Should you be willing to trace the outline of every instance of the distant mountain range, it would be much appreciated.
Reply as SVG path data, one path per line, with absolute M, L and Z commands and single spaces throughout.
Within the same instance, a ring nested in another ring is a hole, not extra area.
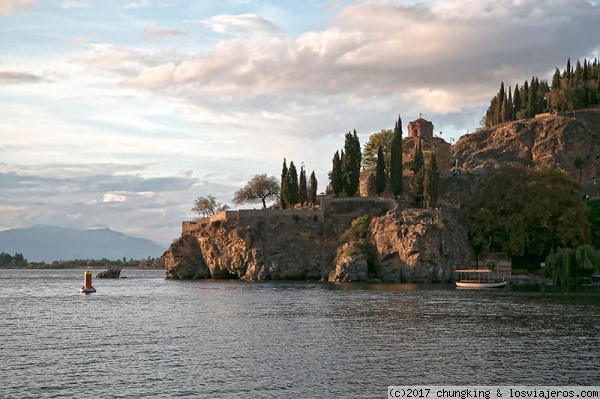
M 106 228 L 87 230 L 79 230 L 55 226 L 37 225 L 32 227 L 6 230 L 0 232 L 0 251 L 13 255 L 20 252 L 29 262 L 39 262 L 43 261 L 49 263 L 56 260 L 91 259 L 103 259 L 116 260 L 124 257 L 128 259 L 140 259 L 150 257 L 160 257 L 166 249 L 150 240 L 129 236 Z

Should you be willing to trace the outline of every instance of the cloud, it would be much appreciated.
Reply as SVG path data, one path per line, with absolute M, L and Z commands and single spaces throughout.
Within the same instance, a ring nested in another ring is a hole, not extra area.
M 70 9 L 87 8 L 91 6 L 89 0 L 63 0 L 63 1 L 60 5 L 61 8 L 66 9 Z
M 0 3 L 0 16 L 13 16 L 23 12 L 30 8 L 37 0 L 2 0 Z
M 95 48 L 87 56 L 89 64 L 105 70 L 110 69 L 128 86 L 151 91 L 192 103 L 211 104 L 221 108 L 224 104 L 253 102 L 263 108 L 271 106 L 275 114 L 281 112 L 268 97 L 287 96 L 306 101 L 302 106 L 309 106 L 317 96 L 344 96 L 366 101 L 379 97 L 389 97 L 401 93 L 434 113 L 449 113 L 487 101 L 500 80 L 515 83 L 534 74 L 542 74 L 570 55 L 578 57 L 589 53 L 598 47 L 600 8 L 584 2 L 573 3 L 569 0 L 503 2 L 464 0 L 411 4 L 376 0 L 347 5 L 341 8 L 325 30 L 305 33 L 296 38 L 261 34 L 276 31 L 273 23 L 253 14 L 216 16 L 205 22 L 215 31 L 225 33 L 258 33 L 221 42 L 209 51 L 194 54 L 174 53 L 144 53 L 116 47 Z
M 112 193 L 107 193 L 103 195 L 102 202 L 125 202 L 127 198 L 126 196 L 118 194 Z
M 120 8 L 129 9 L 135 9 L 140 8 L 149 7 L 150 5 L 148 0 L 140 0 L 136 2 L 131 2 L 120 6 Z
M 160 37 L 177 36 L 186 35 L 187 33 L 186 31 L 174 29 L 154 24 L 147 26 L 144 30 L 146 36 L 155 37 Z
M 0 71 L 0 85 L 7 84 L 25 84 L 38 83 L 44 80 L 39 76 L 27 72 L 15 71 Z
M 276 25 L 270 21 L 257 15 L 252 14 L 229 15 L 225 14 L 212 17 L 202 23 L 218 33 L 229 34 L 231 35 L 246 34 L 278 34 L 278 29 Z
M 197 187 L 204 187 L 218 196 L 225 188 L 188 175 L 156 177 L 142 175 L 149 165 L 103 164 L 41 164 L 35 166 L 0 164 L 0 180 L 2 184 L 2 204 L 0 208 L 0 228 L 7 226 L 25 226 L 37 224 L 48 224 L 82 228 L 89 228 L 99 224 L 108 225 L 115 230 L 143 236 L 165 244 L 178 235 L 181 220 L 192 216 L 190 210 Z M 147 225 L 153 225 L 154 229 L 149 230 Z

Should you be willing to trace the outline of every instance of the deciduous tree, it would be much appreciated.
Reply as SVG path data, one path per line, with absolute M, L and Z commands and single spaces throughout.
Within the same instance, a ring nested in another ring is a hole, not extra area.
M 238 205 L 249 203 L 262 203 L 263 209 L 266 209 L 266 202 L 277 198 L 280 192 L 280 184 L 274 176 L 270 177 L 265 174 L 260 174 L 254 176 L 246 185 L 245 187 L 237 191 L 234 195 L 233 204 Z
M 217 213 L 217 212 L 228 209 L 228 206 L 217 202 L 215 197 L 209 194 L 205 197 L 199 197 L 194 201 L 194 205 L 191 210 L 198 214 L 201 217 L 206 218 Z

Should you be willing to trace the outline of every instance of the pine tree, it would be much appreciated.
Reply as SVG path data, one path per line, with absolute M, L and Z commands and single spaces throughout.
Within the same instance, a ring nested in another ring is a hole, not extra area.
M 301 165 L 300 175 L 299 186 L 299 201 L 302 208 L 307 201 L 308 203 L 308 193 L 306 175 L 304 167 L 304 165 Z
M 294 208 L 295 204 L 299 203 L 300 198 L 299 195 L 299 187 L 297 170 L 292 160 L 287 174 L 287 195 L 285 199 L 286 203 L 291 207 L 289 208 Z
M 286 163 L 286 159 L 284 158 L 281 177 L 280 201 L 280 204 L 282 209 L 286 209 L 288 204 L 284 201 L 287 195 L 288 186 L 287 183 L 287 179 L 288 169 Z
M 392 191 L 395 198 L 397 198 L 402 195 L 403 189 L 403 173 L 402 150 L 402 123 L 400 114 L 396 122 L 394 130 L 394 137 L 392 142 L 391 155 L 390 182 Z
M 379 197 L 385 190 L 386 183 L 387 177 L 385 167 L 385 161 L 383 148 L 379 147 L 377 158 L 377 162 L 375 178 L 376 193 Z
M 332 163 L 332 171 L 329 172 L 329 181 L 335 196 L 338 197 L 342 191 L 343 187 L 342 178 L 342 172 L 341 159 L 340 155 L 338 151 L 336 151 L 333 158 Z M 343 150 L 342 155 L 343 157 Z
M 314 171 L 311 172 L 308 190 L 308 199 L 311 204 L 315 205 L 316 203 L 318 184 Z

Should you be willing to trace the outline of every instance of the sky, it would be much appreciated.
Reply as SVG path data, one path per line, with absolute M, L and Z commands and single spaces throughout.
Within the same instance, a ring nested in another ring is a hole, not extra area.
M 589 0 L 217 0 L 195 1 L 163 0 L 0 0 L 0 230 L 43 224 L 85 229 L 106 227 L 166 246 L 180 235 L 181 221 L 195 218 L 191 208 L 196 197 L 214 195 L 219 202 L 231 205 L 233 194 L 258 173 L 280 177 L 283 159 L 316 174 L 320 192 L 324 191 L 334 152 L 343 147 L 344 133 L 356 129 L 363 146 L 371 133 L 392 128 L 400 114 L 406 135 L 408 123 L 421 115 L 435 125 L 434 132 L 450 142 L 476 129 L 501 81 L 513 87 L 534 76 L 549 79 L 557 66 L 561 71 L 568 60 L 600 57 L 600 2 Z

